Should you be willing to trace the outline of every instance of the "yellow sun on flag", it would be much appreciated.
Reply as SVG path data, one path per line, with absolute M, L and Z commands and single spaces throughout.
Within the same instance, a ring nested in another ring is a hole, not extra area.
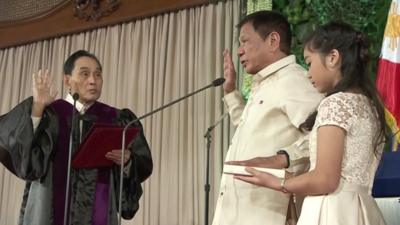
M 399 38 L 400 36 L 400 15 L 398 14 L 397 13 L 397 9 L 398 5 L 396 2 L 392 2 L 387 21 L 387 24 L 385 30 L 384 36 L 390 38 L 389 48 L 393 50 L 397 48 L 397 38 Z

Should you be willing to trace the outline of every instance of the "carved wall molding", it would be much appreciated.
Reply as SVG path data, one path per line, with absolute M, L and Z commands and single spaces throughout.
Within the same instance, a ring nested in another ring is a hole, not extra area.
M 108 0 L 104 1 L 98 0 L 75 0 L 74 15 L 76 17 L 80 19 L 88 21 L 91 20 L 97 21 L 101 18 L 110 15 L 113 11 L 117 10 L 121 3 L 121 1 L 119 0 Z
M 0 49 L 6 48 L 38 41 L 84 31 L 131 21 L 152 16 L 159 14 L 207 4 L 211 3 L 215 3 L 216 0 L 118 0 L 120 3 L 117 9 L 107 16 L 100 17 L 97 21 L 93 19 L 79 19 L 75 14 L 76 0 L 68 0 L 66 4 L 58 8 L 58 10 L 38 19 L 11 24 L 0 26 Z M 113 0 L 102 0 L 100 4 L 105 6 Z

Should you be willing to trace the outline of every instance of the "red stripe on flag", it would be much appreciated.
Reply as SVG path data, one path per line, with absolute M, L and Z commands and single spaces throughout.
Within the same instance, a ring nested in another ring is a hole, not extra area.
M 400 63 L 394 63 L 390 61 L 384 59 L 380 59 L 379 62 L 377 77 L 376 84 L 378 90 L 383 99 L 385 106 L 395 118 L 397 122 L 397 125 L 400 125 Z

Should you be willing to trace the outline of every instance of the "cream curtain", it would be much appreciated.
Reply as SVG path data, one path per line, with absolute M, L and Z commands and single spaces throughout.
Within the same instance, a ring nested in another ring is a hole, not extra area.
M 235 26 L 238 22 L 240 11 L 240 0 L 230 0 L 218 3 L 161 15 L 137 21 L 17 47 L 0 50 L 0 114 L 6 113 L 19 102 L 31 95 L 31 74 L 41 68 L 49 68 L 54 77 L 55 84 L 61 98 L 65 95 L 62 83 L 62 65 L 67 56 L 79 49 L 85 49 L 97 55 L 103 64 L 104 82 L 103 93 L 100 100 L 113 106 L 130 108 L 139 116 L 169 102 L 206 85 L 218 77 L 222 77 L 223 49 L 236 49 L 237 41 L 237 30 Z M 151 147 L 154 163 L 154 171 L 150 179 L 143 184 L 144 191 L 139 212 L 132 221 L 124 221 L 124 224 L 147 225 L 179 225 L 204 224 L 204 206 L 205 154 L 206 144 L 203 136 L 206 130 L 225 111 L 221 99 L 223 94 L 222 87 L 207 90 L 187 100 L 143 120 L 145 133 Z M 17 223 L 24 182 L 9 173 L 4 167 L 0 165 L 0 225 L 13 225 Z M 232 128 L 226 118 L 222 125 L 216 128 L 213 137 L 211 153 L 211 169 L 210 220 L 213 214 L 218 190 L 223 158 L 228 146 Z

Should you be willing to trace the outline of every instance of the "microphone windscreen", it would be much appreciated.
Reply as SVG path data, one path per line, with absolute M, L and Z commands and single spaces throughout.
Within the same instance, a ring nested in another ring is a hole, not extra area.
M 225 79 L 223 78 L 219 78 L 217 79 L 212 82 L 213 86 L 216 86 L 214 87 L 222 85 L 225 81 Z
M 72 95 L 73 99 L 74 101 L 75 99 L 75 101 L 79 99 L 79 94 L 77 93 L 75 93 Z

